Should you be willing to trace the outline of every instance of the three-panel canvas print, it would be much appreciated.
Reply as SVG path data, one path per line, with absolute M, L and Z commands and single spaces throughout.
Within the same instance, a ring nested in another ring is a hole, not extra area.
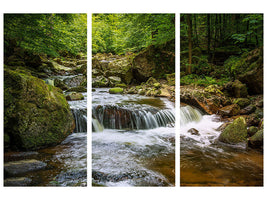
M 180 14 L 168 13 L 93 13 L 87 22 L 88 14 L 82 13 L 65 14 L 61 13 L 33 14 L 5 13 L 4 18 L 4 63 L 3 68 L 4 116 L 3 123 L 4 161 L 3 165 L 4 175 L 3 186 L 8 187 L 12 186 L 113 187 L 151 187 L 226 186 L 263 186 L 263 134 L 264 130 L 263 93 L 263 14 L 201 13 L 184 13 Z

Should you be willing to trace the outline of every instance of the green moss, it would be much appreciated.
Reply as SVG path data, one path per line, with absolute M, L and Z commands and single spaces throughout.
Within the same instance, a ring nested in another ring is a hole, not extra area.
M 126 84 L 120 83 L 121 84 L 116 84 L 115 87 L 127 88 L 125 87 L 127 87 Z
M 115 87 L 117 88 L 113 88 L 109 89 L 109 93 L 112 94 L 124 93 L 123 92 L 123 88 Z
M 239 105 L 241 109 L 242 108 L 243 108 L 249 105 L 250 104 L 250 100 L 247 98 L 237 98 L 239 99 L 235 99 L 233 103 Z
M 223 131 L 219 137 L 219 140 L 222 142 L 232 144 L 236 144 L 242 142 L 246 142 L 247 134 L 247 128 L 245 119 L 243 117 L 239 117 L 231 124 L 226 127 L 224 131 Z

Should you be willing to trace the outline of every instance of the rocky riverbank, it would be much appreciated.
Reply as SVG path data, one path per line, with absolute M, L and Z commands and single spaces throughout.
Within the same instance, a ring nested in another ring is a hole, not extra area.
M 128 53 L 124 55 L 101 54 L 94 55 L 92 59 L 92 87 L 114 87 L 121 88 L 119 93 L 136 94 L 159 97 L 166 97 L 175 102 L 175 63 L 174 44 L 174 40 L 172 40 L 163 45 L 158 46 L 152 45 L 148 47 L 138 54 L 134 53 Z
M 44 160 L 39 155 L 38 151 L 42 149 L 60 144 L 64 140 L 73 132 L 78 125 L 75 119 L 76 117 L 67 101 L 73 101 L 85 99 L 82 92 L 86 92 L 87 80 L 86 74 L 87 70 L 87 57 L 82 54 L 75 57 L 67 55 L 63 57 L 54 58 L 43 55 L 36 55 L 28 52 L 20 48 L 15 47 L 11 56 L 5 58 L 4 73 L 4 137 L 5 159 L 4 169 L 5 175 L 5 186 L 25 186 L 29 185 L 42 184 L 36 181 L 36 177 L 30 178 L 31 174 L 36 174 L 33 176 L 38 176 L 38 171 L 41 174 L 51 170 L 51 163 L 45 163 L 49 160 Z

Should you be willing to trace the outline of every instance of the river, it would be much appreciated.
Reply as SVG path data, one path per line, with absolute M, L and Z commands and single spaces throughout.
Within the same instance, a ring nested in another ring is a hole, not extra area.
M 263 156 L 262 152 L 242 146 L 234 145 L 231 146 L 218 142 L 218 138 L 221 132 L 216 130 L 222 123 L 217 115 L 205 115 L 197 109 L 190 106 L 183 106 L 181 109 L 181 117 L 180 122 L 181 126 L 180 141 L 180 158 L 181 186 L 263 186 Z M 194 128 L 199 131 L 199 135 L 193 135 L 187 131 L 192 128 Z
M 122 94 L 108 94 L 108 88 L 96 88 L 92 93 L 92 114 L 93 118 L 92 149 L 92 182 L 93 186 L 175 186 L 175 126 L 174 104 L 163 98 L 156 98 L 137 95 Z

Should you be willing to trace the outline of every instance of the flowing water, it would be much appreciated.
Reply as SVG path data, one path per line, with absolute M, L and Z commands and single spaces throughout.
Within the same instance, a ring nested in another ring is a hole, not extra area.
M 48 165 L 44 169 L 23 174 L 18 175 L 32 179 L 30 185 L 35 186 L 85 186 L 87 182 L 87 93 L 83 93 L 84 97 L 84 100 L 76 101 L 68 101 L 75 120 L 75 128 L 74 132 L 67 137 L 62 143 L 56 146 L 43 149 L 39 150 L 36 152 L 24 152 L 16 153 L 12 152 L 5 155 L 5 162 L 18 160 L 25 159 L 33 159 L 40 160 Z M 62 80 L 70 76 L 60 76 Z
M 93 100 L 92 117 L 92 124 L 93 128 L 92 139 L 92 182 L 94 186 L 173 186 L 175 183 L 175 130 L 174 125 L 175 121 L 174 110 L 174 104 L 163 98 L 154 98 L 135 95 L 131 95 L 109 94 L 107 88 L 95 89 L 92 95 Z
M 231 146 L 218 142 L 217 140 L 221 132 L 216 130 L 222 123 L 217 115 L 204 115 L 197 109 L 190 106 L 181 107 L 181 117 L 180 122 L 181 126 L 180 141 L 180 171 L 181 177 L 180 181 L 182 186 L 263 186 L 263 155 L 262 153 L 252 149 L 247 149 L 242 146 Z M 199 135 L 193 135 L 187 130 L 193 128 L 199 131 Z

